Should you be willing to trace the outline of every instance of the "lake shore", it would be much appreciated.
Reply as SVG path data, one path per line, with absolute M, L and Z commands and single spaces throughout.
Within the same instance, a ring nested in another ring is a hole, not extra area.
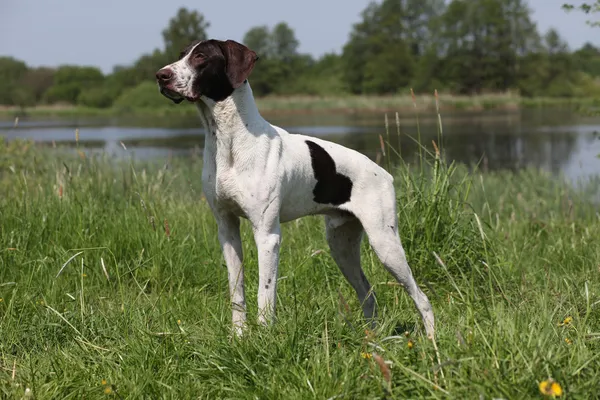
M 382 96 L 326 96 L 322 97 L 312 96 L 273 96 L 257 98 L 259 109 L 264 115 L 291 115 L 333 113 L 337 114 L 399 112 L 417 110 L 428 111 L 451 111 L 514 110 L 526 108 L 557 107 L 581 108 L 598 107 L 599 99 L 593 98 L 527 98 L 512 94 L 495 94 L 476 96 L 460 96 L 441 94 L 437 99 L 432 95 L 418 95 L 414 98 L 410 95 Z M 195 115 L 196 109 L 189 104 L 176 106 L 166 102 L 164 107 L 154 108 L 109 108 L 103 109 L 69 105 L 41 105 L 23 109 L 11 106 L 0 106 L 0 118 L 6 119 L 25 116 L 32 117 L 114 116 L 144 116 Z

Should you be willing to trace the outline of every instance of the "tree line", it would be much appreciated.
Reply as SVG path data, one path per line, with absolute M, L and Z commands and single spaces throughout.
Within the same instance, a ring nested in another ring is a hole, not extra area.
M 299 42 L 293 29 L 284 21 L 272 26 L 252 26 L 241 41 L 261 56 L 250 78 L 256 96 L 275 95 L 341 95 L 362 94 L 383 95 L 407 92 L 409 88 L 422 92 L 435 90 L 466 95 L 511 91 L 524 96 L 577 97 L 600 95 L 600 49 L 588 43 L 573 52 L 555 29 L 541 33 L 531 18 L 531 13 L 526 0 L 453 0 L 447 3 L 443 0 L 384 0 L 370 3 L 363 11 L 359 22 L 352 26 L 349 37 L 340 54 L 329 53 L 317 58 L 299 52 Z M 164 99 L 156 95 L 155 72 L 161 67 L 175 60 L 182 49 L 193 40 L 207 40 L 210 24 L 200 12 L 181 7 L 162 32 L 163 47 L 142 55 L 132 65 L 118 65 L 108 74 L 93 66 L 62 65 L 56 68 L 33 68 L 12 57 L 0 57 L 0 104 L 25 107 L 37 104 L 69 104 L 100 108 L 117 107 L 144 107 L 165 106 Z

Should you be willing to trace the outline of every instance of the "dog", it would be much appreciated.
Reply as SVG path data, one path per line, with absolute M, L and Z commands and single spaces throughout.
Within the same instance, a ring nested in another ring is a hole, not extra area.
M 434 314 L 429 300 L 417 285 L 406 259 L 398 231 L 395 190 L 392 176 L 365 155 L 332 142 L 298 134 L 292 134 L 266 121 L 259 112 L 248 79 L 259 57 L 254 51 L 236 41 L 211 39 L 192 43 L 182 51 L 178 60 L 160 69 L 155 75 L 160 93 L 177 104 L 185 100 L 194 103 L 206 130 L 202 178 L 203 192 L 218 225 L 218 238 L 227 267 L 232 309 L 232 322 L 234 333 L 241 336 L 246 325 L 246 310 L 243 259 L 240 232 L 240 217 L 250 221 L 258 252 L 259 274 L 258 305 L 258 323 L 264 325 L 272 324 L 275 314 L 281 230 L 280 224 L 308 215 L 324 215 L 327 241 L 333 258 L 343 275 L 354 289 L 362 306 L 364 317 L 374 325 L 376 310 L 375 295 L 361 267 L 360 245 L 365 232 L 374 251 L 385 267 L 409 294 L 421 316 L 428 337 L 434 339 Z

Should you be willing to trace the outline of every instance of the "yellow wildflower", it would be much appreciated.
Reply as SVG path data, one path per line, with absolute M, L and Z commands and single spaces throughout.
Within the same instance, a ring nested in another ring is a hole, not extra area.
M 0 298 L 0 303 L 3 302 L 3 298 Z
M 573 342 L 571 339 L 567 338 L 565 338 L 565 342 L 569 345 L 571 345 Z
M 106 385 L 107 383 L 108 382 L 104 379 L 101 381 L 102 385 Z
M 177 322 L 178 325 L 181 325 L 181 320 L 178 319 Z
M 559 383 L 550 378 L 550 379 L 543 381 L 539 383 L 539 387 L 540 393 L 546 396 L 556 397 L 560 397 L 563 393 L 562 388 Z
M 407 345 L 408 348 L 411 349 L 414 347 L 414 342 L 412 340 L 408 340 Z
M 104 389 L 104 393 L 108 395 L 110 395 L 112 392 L 112 388 L 109 386 L 108 386 Z
M 573 320 L 572 316 L 567 316 L 562 322 L 557 325 L 560 326 L 564 326 L 569 325 L 571 324 Z
M 82 276 L 83 277 L 87 277 L 87 274 L 83 273 Z
M 370 359 L 372 358 L 372 354 L 370 353 L 361 352 L 361 357 L 365 359 Z

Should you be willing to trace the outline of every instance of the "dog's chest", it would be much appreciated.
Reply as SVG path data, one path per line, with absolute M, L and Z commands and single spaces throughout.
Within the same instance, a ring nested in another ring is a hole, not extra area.
M 245 207 L 242 207 L 243 204 L 247 206 L 247 199 L 245 199 L 245 191 L 242 179 L 231 160 L 228 154 L 221 149 L 217 152 L 215 148 L 208 147 L 205 151 L 202 176 L 203 192 L 208 201 L 220 209 L 225 209 L 240 217 L 246 217 Z
M 226 165 L 219 165 L 217 169 L 217 161 L 213 159 L 206 159 L 204 163 L 202 176 L 203 190 L 206 196 L 217 202 L 222 202 L 232 200 L 236 198 L 239 191 L 239 187 L 234 170 Z

